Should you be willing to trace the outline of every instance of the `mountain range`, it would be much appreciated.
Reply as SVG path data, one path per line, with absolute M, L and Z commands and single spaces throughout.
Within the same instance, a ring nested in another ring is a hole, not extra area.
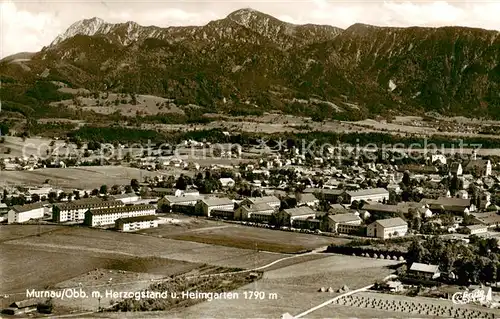
M 473 28 L 457 27 L 428 28 L 420 27 L 399 28 L 355 24 L 346 29 L 325 25 L 296 25 L 284 22 L 264 13 L 249 9 L 242 9 L 202 26 L 172 27 L 141 26 L 134 22 L 110 24 L 97 17 L 76 22 L 39 52 L 22 54 L 23 58 L 8 57 L 0 61 L 1 98 L 8 110 L 31 114 L 22 110 L 33 109 L 62 96 L 46 92 L 52 88 L 44 82 L 58 81 L 74 88 L 85 88 L 91 91 L 148 94 L 173 99 L 177 105 L 195 104 L 210 112 L 251 114 L 265 111 L 314 116 L 322 118 L 355 119 L 380 114 L 423 114 L 431 111 L 446 115 L 460 115 L 500 119 L 500 32 Z

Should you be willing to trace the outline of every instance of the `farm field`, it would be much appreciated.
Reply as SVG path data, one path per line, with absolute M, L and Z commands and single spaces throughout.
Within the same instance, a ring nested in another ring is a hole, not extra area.
M 160 174 L 160 172 L 152 172 L 129 167 L 117 166 L 93 166 L 89 167 L 61 168 L 51 168 L 39 169 L 31 171 L 0 171 L 0 184 L 31 185 L 38 185 L 43 184 L 48 178 L 55 187 L 74 189 L 88 189 L 99 188 L 102 184 L 112 185 L 116 184 L 121 185 L 128 185 L 131 179 L 136 179 L 141 180 L 145 177 Z
M 386 267 L 397 263 L 389 260 L 368 260 L 364 258 L 340 255 L 329 255 L 328 257 L 309 261 L 270 271 L 265 272 L 263 279 L 236 290 L 236 292 L 240 292 L 240 298 L 236 300 L 216 300 L 199 304 L 192 307 L 163 314 L 158 317 L 179 318 L 193 318 L 202 314 L 206 317 L 220 318 L 235 317 L 248 317 L 250 308 L 252 317 L 267 318 L 277 318 L 286 312 L 296 315 L 340 294 L 337 290 L 346 284 L 351 290 L 363 287 L 383 278 L 392 273 L 392 270 Z M 264 291 L 267 297 L 262 300 L 244 300 L 242 291 Z M 335 291 L 334 293 L 318 292 L 319 287 L 332 287 Z M 269 298 L 271 292 L 277 294 L 277 299 Z
M 27 247 L 45 251 L 90 253 L 102 256 L 140 257 L 145 258 L 150 257 L 165 258 L 174 260 L 198 263 L 204 263 L 217 266 L 236 268 L 251 268 L 264 265 L 286 256 L 286 255 L 249 250 L 218 246 L 146 236 L 138 234 L 131 234 L 77 227 L 68 227 L 68 228 L 49 234 L 14 240 L 4 242 L 3 244 L 20 248 Z
M 102 268 L 151 273 L 166 276 L 187 272 L 197 268 L 200 264 L 160 258 L 144 257 L 125 257 L 118 255 L 97 253 L 89 251 L 79 250 L 41 249 L 34 247 L 13 245 L 2 243 L 0 247 L 0 263 L 1 267 L 0 278 L 1 294 L 10 294 L 24 291 L 29 288 L 36 288 L 40 289 L 53 286 L 60 282 L 97 268 Z
M 66 228 L 65 226 L 53 225 L 19 225 L 0 225 L 0 242 L 37 235 L 40 231 L 40 234 L 49 232 L 58 231 Z
M 452 310 L 452 314 L 455 310 L 462 311 L 481 311 L 485 318 L 488 314 L 492 315 L 499 311 L 472 304 L 460 305 L 453 304 L 451 300 L 421 297 L 412 297 L 367 291 L 354 294 L 353 297 L 357 299 L 376 300 L 406 304 L 406 303 L 417 305 L 417 310 L 412 312 L 392 311 L 384 309 L 380 307 L 375 308 L 368 308 L 352 306 L 345 306 L 341 300 L 337 303 L 326 306 L 311 313 L 311 317 L 324 317 L 337 312 L 348 313 L 350 308 L 353 313 L 360 313 L 360 316 L 367 316 L 369 311 L 372 318 L 371 311 L 386 313 L 385 317 L 395 317 L 399 318 L 410 317 L 434 318 L 437 316 L 426 313 L 426 309 L 433 307 L 440 307 Z M 450 315 L 445 312 L 438 317 L 449 317 Z M 458 317 L 467 317 L 467 315 L 463 314 Z
M 204 229 L 199 229 L 194 232 L 188 232 L 181 234 L 174 233 L 173 235 L 164 234 L 163 237 L 181 240 L 233 247 L 247 249 L 252 249 L 284 253 L 295 253 L 329 245 L 333 243 L 339 244 L 349 242 L 348 239 L 326 237 L 308 234 L 281 231 L 262 228 L 234 225 L 228 224 L 227 227 L 216 227 Z

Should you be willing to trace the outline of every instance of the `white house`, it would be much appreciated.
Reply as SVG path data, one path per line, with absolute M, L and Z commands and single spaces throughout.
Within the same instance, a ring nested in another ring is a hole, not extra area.
M 23 223 L 28 221 L 32 219 L 39 219 L 44 217 L 45 209 L 42 203 L 33 203 L 35 204 L 21 205 L 17 205 L 13 206 L 11 210 L 9 210 L 7 219 L 9 224 L 16 223 Z
M 158 227 L 158 221 L 156 215 L 146 215 L 144 216 L 140 216 L 124 218 L 117 219 L 115 222 L 115 228 L 121 231 L 125 232 L 136 231 L 142 229 Z
M 397 218 L 392 218 L 388 219 L 378 220 L 372 223 L 367 226 L 367 237 L 375 237 L 383 239 L 387 239 L 397 237 L 401 237 L 405 236 L 408 230 L 408 223 L 399 217 L 395 217 Z

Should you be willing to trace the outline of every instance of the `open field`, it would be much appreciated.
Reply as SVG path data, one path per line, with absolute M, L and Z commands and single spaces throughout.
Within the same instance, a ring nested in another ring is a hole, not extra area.
M 202 229 L 181 234 L 174 234 L 170 235 L 167 233 L 161 236 L 174 239 L 240 248 L 247 249 L 252 249 L 285 253 L 295 253 L 329 245 L 333 243 L 340 244 L 349 242 L 349 239 L 334 238 L 298 233 L 273 230 L 269 229 L 236 225 L 226 225 L 229 227 L 222 227 Z
M 178 235 L 195 231 L 204 231 L 204 229 L 210 229 L 214 227 L 227 227 L 232 225 L 219 221 L 193 217 L 168 213 L 169 214 L 158 214 L 159 219 L 159 227 L 155 228 L 143 229 L 136 232 L 138 234 L 148 235 L 161 238 L 165 237 L 168 238 L 174 235 Z
M 106 254 L 83 250 L 48 250 L 34 247 L 5 244 L 0 244 L 0 263 L 1 267 L 0 284 L 2 294 L 10 294 L 23 291 L 29 288 L 36 288 L 41 289 L 54 286 L 58 283 L 97 268 L 102 268 L 152 273 L 165 276 L 187 272 L 201 266 L 199 264 L 161 258 L 124 256 L 120 255 Z
M 59 154 L 75 154 L 76 147 L 67 147 L 66 141 L 62 140 L 54 141 L 54 145 L 50 146 L 52 139 L 39 137 L 26 138 L 24 141 L 21 137 L 7 136 L 6 135 L 4 144 L 0 144 L 0 149 L 3 150 L 0 154 L 0 158 L 11 158 L 20 157 L 20 158 L 33 156 L 42 157 L 46 156 L 46 149 L 54 150 L 58 150 Z M 11 149 L 9 154 L 5 154 L 5 149 L 7 148 Z
M 391 261 L 379 260 L 367 262 L 361 258 L 348 256 L 332 255 L 328 257 L 309 261 L 270 271 L 265 273 L 263 279 L 236 290 L 240 295 L 239 300 L 216 300 L 204 303 L 188 308 L 164 314 L 157 317 L 180 318 L 196 318 L 202 313 L 204 317 L 223 318 L 234 317 L 277 318 L 284 313 L 288 312 L 292 315 L 296 315 L 333 297 L 340 294 L 336 291 L 344 285 L 348 286 L 351 290 L 365 286 L 385 277 L 393 271 L 385 267 L 396 263 Z M 266 293 L 266 298 L 262 300 L 245 300 L 242 292 L 251 290 L 262 291 Z M 334 288 L 336 292 L 332 293 L 317 291 L 321 286 Z M 277 299 L 269 298 L 269 293 L 277 293 Z
M 69 227 L 50 234 L 6 241 L 2 244 L 13 250 L 33 249 L 44 252 L 88 254 L 101 257 L 128 258 L 148 258 L 155 257 L 188 262 L 199 263 L 232 268 L 251 268 L 264 265 L 286 256 L 281 254 L 261 252 L 236 248 L 210 245 L 141 235 L 91 229 L 80 227 Z M 13 258 L 13 262 L 18 263 L 23 259 Z
M 0 242 L 32 236 L 36 235 L 39 233 L 41 234 L 54 231 L 58 231 L 66 228 L 65 226 L 51 225 L 21 225 L 23 226 L 15 225 L 0 225 Z
M 112 185 L 116 184 L 121 185 L 129 185 L 131 179 L 143 180 L 140 177 L 153 176 L 161 173 L 158 172 L 152 172 L 129 167 L 117 166 L 93 166 L 89 167 L 61 168 L 51 168 L 39 169 L 31 171 L 0 171 L 0 185 L 4 184 L 27 185 L 39 185 L 44 183 L 48 178 L 53 186 L 57 187 L 75 189 L 75 188 L 84 189 L 88 189 L 99 188 L 102 184 Z
M 103 93 L 98 97 L 78 97 L 76 98 L 78 105 L 75 105 L 74 99 L 65 100 L 51 103 L 51 105 L 63 105 L 73 109 L 88 111 L 93 111 L 99 114 L 111 114 L 117 112 L 125 116 L 136 116 L 137 112 L 140 112 L 145 115 L 153 115 L 161 113 L 173 113 L 184 114 L 183 110 L 175 105 L 171 100 L 156 96 L 146 95 L 136 95 L 136 104 L 132 103 L 130 95 L 111 93 Z M 68 88 L 60 88 L 59 91 L 66 93 L 76 94 L 81 93 L 87 93 L 84 91 Z

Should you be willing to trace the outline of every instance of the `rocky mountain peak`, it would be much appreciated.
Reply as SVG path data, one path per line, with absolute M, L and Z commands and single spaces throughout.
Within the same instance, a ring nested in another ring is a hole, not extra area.
M 96 34 L 103 26 L 107 24 L 102 18 L 94 17 L 90 19 L 85 19 L 78 21 L 74 23 L 62 34 L 57 37 L 50 45 L 55 45 L 63 41 L 76 35 L 83 35 L 92 36 Z

